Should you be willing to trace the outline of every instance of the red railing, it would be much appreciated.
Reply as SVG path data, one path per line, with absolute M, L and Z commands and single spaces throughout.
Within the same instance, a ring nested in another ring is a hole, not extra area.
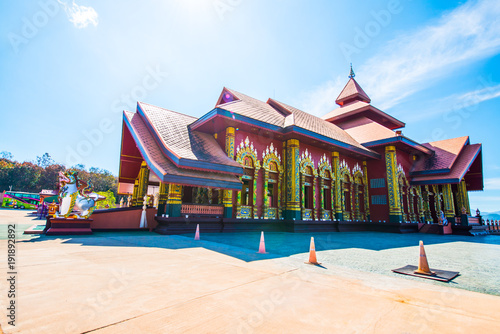
M 183 204 L 181 208 L 181 214 L 186 215 L 223 215 L 224 210 L 223 206 L 215 205 L 209 205 L 187 204 Z
M 468 217 L 468 221 L 469 225 L 472 224 L 480 224 L 479 219 L 476 217 Z

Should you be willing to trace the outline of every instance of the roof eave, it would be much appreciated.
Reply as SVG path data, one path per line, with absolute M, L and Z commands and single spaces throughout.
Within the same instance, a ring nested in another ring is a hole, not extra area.
M 435 152 L 426 147 L 404 136 L 400 135 L 392 137 L 391 137 L 374 141 L 362 143 L 363 146 L 368 147 L 375 147 L 390 144 L 401 143 L 411 147 L 425 154 L 431 155 Z

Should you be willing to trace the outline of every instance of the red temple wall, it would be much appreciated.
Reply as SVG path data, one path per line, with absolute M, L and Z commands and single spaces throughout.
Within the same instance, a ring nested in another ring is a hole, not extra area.
M 385 147 L 373 149 L 382 156 L 380 160 L 375 160 L 375 159 L 367 161 L 367 167 L 368 181 L 369 191 L 370 213 L 370 217 L 372 221 L 377 222 L 381 221 L 381 222 L 390 220 L 389 219 L 388 190 L 387 189 L 387 179 L 385 161 Z M 387 204 L 372 204 L 372 195 L 381 195 L 386 196 Z M 370 179 L 379 179 L 383 177 L 384 181 L 385 187 L 379 188 L 372 188 Z

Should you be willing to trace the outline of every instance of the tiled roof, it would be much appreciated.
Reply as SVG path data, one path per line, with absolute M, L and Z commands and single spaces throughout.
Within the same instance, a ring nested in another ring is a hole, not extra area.
M 382 124 L 390 129 L 395 129 L 400 128 L 405 126 L 406 124 L 388 114 L 373 106 L 368 103 L 361 101 L 356 101 L 336 108 L 320 118 L 330 122 L 340 123 L 347 119 L 354 117 L 357 117 L 361 115 L 365 115 L 366 117 L 373 118 L 373 120 L 378 122 L 382 121 Z
M 237 176 L 228 174 L 216 173 L 210 173 L 189 169 L 178 168 L 163 154 L 155 139 L 154 139 L 142 117 L 137 113 L 124 111 L 124 115 L 131 127 L 130 129 L 131 133 L 135 134 L 134 138 L 141 152 L 152 164 L 151 168 L 159 173 L 158 177 L 164 181 L 168 181 L 169 177 L 177 177 L 178 180 L 185 180 L 184 184 L 190 184 L 187 180 L 196 179 L 204 181 L 207 186 L 211 186 L 214 182 L 223 182 L 235 185 L 236 190 L 241 182 Z M 181 185 L 183 182 L 179 181 Z
M 222 104 L 217 105 L 216 107 L 244 116 L 284 128 L 294 125 L 304 129 L 353 146 L 368 152 L 372 151 L 362 146 L 347 133 L 337 126 L 296 108 L 270 98 L 266 103 L 225 87 L 224 90 L 229 92 L 235 96 L 237 100 Z
M 345 114 L 349 113 L 353 111 L 359 111 L 366 110 L 370 105 L 371 104 L 361 101 L 357 101 L 352 103 L 346 104 L 344 106 L 338 107 L 326 114 L 320 117 L 323 119 L 326 120 Z
M 196 161 L 200 161 L 236 167 L 241 167 L 241 165 L 226 155 L 211 134 L 188 130 L 188 126 L 198 118 L 193 117 L 145 103 L 139 102 L 138 104 L 166 148 L 181 159 L 186 159 Z
M 350 78 L 346 85 L 341 92 L 337 98 L 336 101 L 337 104 L 342 105 L 343 103 L 353 99 L 357 99 L 369 103 L 371 100 L 361 87 L 359 85 L 354 78 Z
M 364 143 L 393 137 L 397 134 L 395 132 L 366 117 L 361 117 L 344 123 L 340 126 L 353 138 L 360 143 Z
M 481 144 L 466 145 L 459 154 L 449 172 L 445 174 L 427 175 L 420 175 L 412 177 L 412 182 L 420 183 L 420 184 L 428 182 L 432 184 L 432 181 L 451 180 L 449 181 L 459 182 L 464 177 L 467 172 L 469 167 L 473 162 L 478 153 L 481 149 Z
M 426 147 L 434 151 L 435 155 L 417 162 L 414 166 L 412 173 L 417 173 L 436 170 L 446 169 L 450 169 L 453 165 L 459 154 L 464 147 L 469 141 L 469 137 L 467 136 L 422 144 Z
M 247 117 L 281 127 L 283 127 L 285 119 L 285 116 L 265 102 L 253 98 L 246 95 L 227 88 L 224 88 L 239 99 L 228 103 L 217 105 L 216 107 Z
M 286 109 L 287 111 L 291 113 L 287 118 L 287 126 L 294 125 L 319 134 L 332 139 L 343 142 L 362 149 L 366 151 L 371 151 L 361 145 L 345 131 L 333 124 L 325 121 L 320 118 L 305 112 L 301 110 L 270 98 L 270 101 L 275 103 Z

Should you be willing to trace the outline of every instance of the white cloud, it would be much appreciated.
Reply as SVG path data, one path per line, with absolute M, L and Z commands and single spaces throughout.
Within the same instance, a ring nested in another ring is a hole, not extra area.
M 500 2 L 496 0 L 484 0 L 482 1 L 470 1 L 445 15 L 436 24 L 425 26 L 410 34 L 404 34 L 391 41 L 361 67 L 359 72 L 367 73 L 366 88 L 370 92 L 373 99 L 381 102 L 381 108 L 389 108 L 397 104 L 406 97 L 433 84 L 440 77 L 447 76 L 458 65 L 485 58 L 500 52 Z
M 491 86 L 479 89 L 463 94 L 462 94 L 457 97 L 457 101 L 462 104 L 464 108 L 466 108 L 494 98 L 500 97 L 500 83 L 499 85 Z
M 496 177 L 498 178 L 487 178 L 484 180 L 485 190 L 500 190 L 500 177 Z
M 444 114 L 444 119 L 448 120 L 454 115 L 458 115 L 463 117 L 464 113 L 460 112 L 461 110 L 465 110 L 465 115 L 470 115 L 470 111 L 476 110 L 476 106 L 482 102 L 500 97 L 500 84 L 489 86 L 485 86 L 487 83 L 480 78 L 481 83 L 482 85 L 474 90 L 465 93 L 455 94 L 446 97 L 432 102 L 431 106 L 423 108 L 422 112 L 409 115 L 405 118 L 409 123 L 431 118 Z
M 500 0 L 471 1 L 442 16 L 437 22 L 421 27 L 415 31 L 402 34 L 389 42 L 379 50 L 364 64 L 357 69 L 356 73 L 363 73 L 360 83 L 378 107 L 385 109 L 395 106 L 407 97 L 420 90 L 430 87 L 438 79 L 448 76 L 456 66 L 465 64 L 497 54 L 500 50 Z M 313 96 L 318 92 L 323 91 L 332 84 L 328 82 L 308 95 Z M 313 110 L 323 103 L 320 98 L 317 106 L 312 106 Z M 328 112 L 323 109 L 322 113 Z
M 94 26 L 98 26 L 98 15 L 93 7 L 89 7 L 78 5 L 74 1 L 70 4 L 58 0 L 63 7 L 67 15 L 69 20 L 75 27 L 80 28 L 86 28 L 89 24 L 93 24 Z

